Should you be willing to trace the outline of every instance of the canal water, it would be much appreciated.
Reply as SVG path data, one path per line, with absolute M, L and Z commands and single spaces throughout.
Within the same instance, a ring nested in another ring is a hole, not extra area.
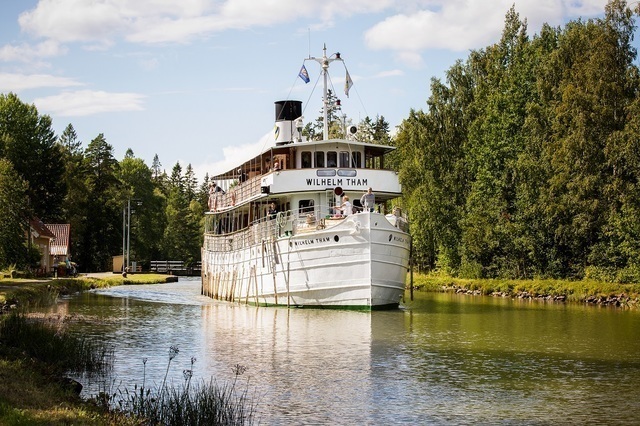
M 85 394 L 130 389 L 143 383 L 161 385 L 169 366 L 168 381 L 178 388 L 184 383 L 183 370 L 193 369 L 193 381 L 232 383 L 240 366 L 247 368 L 237 381 L 256 404 L 258 423 L 271 425 L 308 424 L 374 425 L 389 424 L 547 425 L 552 424 L 640 424 L 640 312 L 609 308 L 449 294 L 416 293 L 414 302 L 407 301 L 401 310 L 368 313 L 345 311 L 250 307 L 211 300 L 200 295 L 200 280 L 182 280 L 178 283 L 138 286 L 123 286 L 89 292 L 62 300 L 54 311 L 74 316 L 73 329 L 115 345 L 114 377 L 107 383 L 86 383 Z M 178 347 L 179 354 L 169 363 L 169 347 Z

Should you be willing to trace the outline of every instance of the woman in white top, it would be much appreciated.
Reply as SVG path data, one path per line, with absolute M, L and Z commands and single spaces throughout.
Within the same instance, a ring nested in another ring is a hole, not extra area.
M 343 216 L 347 216 L 353 213 L 352 206 L 352 205 L 349 201 L 349 197 L 346 195 L 344 195 L 342 200 L 343 200 L 341 206 L 335 208 L 336 211 L 341 211 Z

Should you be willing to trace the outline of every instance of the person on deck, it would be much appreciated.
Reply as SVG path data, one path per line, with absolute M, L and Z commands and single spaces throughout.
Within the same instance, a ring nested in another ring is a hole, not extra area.
M 375 195 L 373 192 L 371 187 L 369 187 L 366 193 L 362 195 L 360 201 L 362 205 L 364 210 L 362 211 L 366 211 L 373 212 L 375 207 Z
M 343 216 L 347 216 L 352 214 L 353 212 L 353 208 L 348 196 L 349 195 L 344 195 L 342 199 L 343 201 L 341 205 L 339 206 L 334 207 L 335 210 L 341 212 Z
M 217 186 L 216 182 L 212 181 L 209 184 L 209 198 L 208 202 L 210 211 L 215 211 L 217 210 L 218 200 L 218 193 L 222 192 L 220 193 L 224 194 L 225 193 L 223 189 L 221 187 Z
M 277 211 L 275 203 L 271 203 L 269 207 L 268 214 L 268 215 L 270 219 L 275 219 L 277 215 L 278 212 Z

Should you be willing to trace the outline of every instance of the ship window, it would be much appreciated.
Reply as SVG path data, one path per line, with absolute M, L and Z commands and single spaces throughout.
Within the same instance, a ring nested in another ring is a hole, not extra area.
M 341 151 L 340 154 L 340 167 L 350 167 L 349 160 L 349 152 L 345 151 Z
M 306 200 L 300 200 L 298 204 L 298 206 L 300 214 L 313 213 L 314 211 L 314 204 L 315 204 L 313 199 L 310 199 Z
M 317 168 L 321 168 L 325 167 L 325 153 L 322 151 L 316 151 L 315 154 L 315 167 Z
M 352 152 L 352 162 L 351 167 L 356 168 L 360 168 L 361 166 L 361 159 L 362 157 L 361 152 Z
M 307 151 L 303 151 L 302 153 L 301 151 L 301 168 L 311 168 L 312 166 L 312 159 L 311 152 Z
M 338 170 L 338 176 L 347 177 L 354 177 L 357 175 L 357 171 L 353 169 L 340 169 L 342 170 Z
M 328 153 L 327 151 L 327 167 L 337 167 L 337 152 L 333 151 L 329 151 Z
M 322 177 L 335 176 L 336 174 L 336 170 L 334 169 L 321 169 L 316 171 L 317 176 Z

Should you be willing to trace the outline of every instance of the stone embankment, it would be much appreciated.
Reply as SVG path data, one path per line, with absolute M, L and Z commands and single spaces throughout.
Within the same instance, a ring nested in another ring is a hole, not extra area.
M 607 306 L 629 308 L 640 308 L 640 299 L 631 297 L 623 293 L 617 295 L 601 296 L 591 295 L 581 298 L 576 299 L 576 301 L 590 305 L 599 306 Z M 567 295 L 536 294 L 525 291 L 511 292 L 495 291 L 488 294 L 488 296 L 528 300 L 534 300 L 558 302 L 567 302 Z M 481 290 L 473 290 L 454 285 L 449 287 L 444 285 L 442 288 L 444 292 L 455 292 L 456 294 L 479 295 L 483 294 Z

